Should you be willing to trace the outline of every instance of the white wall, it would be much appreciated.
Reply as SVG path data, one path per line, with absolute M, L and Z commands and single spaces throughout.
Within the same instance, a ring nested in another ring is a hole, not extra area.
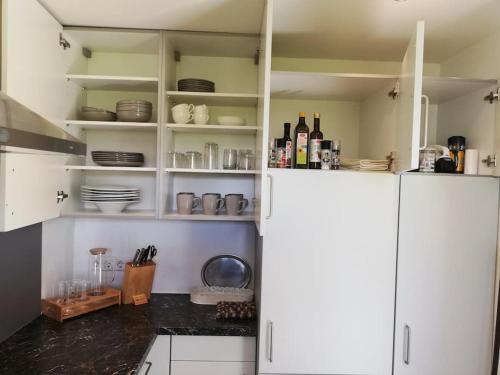
M 313 112 L 319 112 L 321 116 L 321 129 L 325 139 L 340 139 L 342 142 L 342 149 L 341 154 L 347 157 L 357 157 L 358 151 L 359 136 L 360 106 L 360 102 L 354 102 L 303 100 L 272 99 L 270 110 L 270 130 L 269 134 L 270 138 L 281 138 L 283 135 L 283 123 L 290 121 L 292 138 L 294 129 L 298 121 L 298 111 L 306 111 L 306 120 L 311 132 L 313 128 Z
M 254 264 L 255 228 L 254 223 L 193 223 L 169 221 L 141 220 L 121 220 L 75 219 L 73 253 L 73 268 L 74 276 L 78 278 L 86 278 L 88 270 L 88 259 L 89 249 L 96 247 L 104 247 L 109 248 L 113 257 L 117 257 L 127 261 L 131 260 L 137 248 L 154 245 L 158 248 L 158 255 L 155 260 L 157 265 L 153 288 L 153 292 L 172 293 L 188 293 L 192 287 L 202 285 L 200 274 L 204 262 L 213 256 L 223 254 L 233 254 L 246 259 L 253 269 Z M 121 273 L 118 274 L 117 286 L 121 285 Z
M 57 285 L 59 281 L 73 278 L 73 259 L 74 221 L 71 219 L 56 219 L 44 222 L 42 228 L 42 269 L 41 292 L 42 298 L 52 297 L 57 291 Z

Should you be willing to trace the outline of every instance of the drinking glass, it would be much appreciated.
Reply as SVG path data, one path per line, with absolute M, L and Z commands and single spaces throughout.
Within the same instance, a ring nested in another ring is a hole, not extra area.
M 204 162 L 204 168 L 209 169 L 218 169 L 219 165 L 218 158 L 218 145 L 215 143 L 205 143 Z
M 186 157 L 183 153 L 179 152 L 168 152 L 167 157 L 167 168 L 184 168 L 186 163 L 185 162 Z
M 200 152 L 194 151 L 188 151 L 184 154 L 186 155 L 186 160 L 187 164 L 186 167 L 192 169 L 199 169 L 201 168 L 202 160 L 202 156 Z
M 253 150 L 240 150 L 238 156 L 238 169 L 243 170 L 253 170 L 254 168 L 255 160 L 255 156 L 252 151 Z
M 237 165 L 237 150 L 235 149 L 224 149 L 223 158 L 223 169 L 236 169 Z

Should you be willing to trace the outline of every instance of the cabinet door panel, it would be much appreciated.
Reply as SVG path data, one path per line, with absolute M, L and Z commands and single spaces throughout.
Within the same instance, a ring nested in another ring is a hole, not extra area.
M 185 361 L 172 361 L 171 366 L 171 375 L 249 375 L 255 375 L 255 362 L 219 362 Z
M 273 0 L 266 0 L 266 3 L 263 17 L 260 42 L 258 88 L 257 127 L 258 125 L 256 140 L 256 169 L 258 173 L 255 176 L 255 222 L 260 235 L 264 235 L 269 202 L 269 193 L 267 175 L 268 148 L 269 128 L 270 104 L 270 85 L 271 63 L 272 28 L 273 6 Z
M 394 375 L 441 375 L 445 374 L 462 375 L 485 375 L 490 373 L 492 342 L 498 203 L 499 184 L 497 179 L 477 177 L 402 175 L 401 188 L 398 257 L 397 303 L 396 310 Z
M 155 340 L 148 353 L 145 361 L 143 365 L 138 372 L 139 375 L 169 375 L 170 371 L 170 358 L 171 336 L 163 335 L 157 335 Z
M 419 21 L 415 32 L 411 40 L 403 60 L 399 82 L 399 88 L 400 92 L 397 105 L 396 157 L 396 171 L 402 171 L 418 168 L 419 164 L 420 131 L 421 121 L 421 104 L 423 73 L 424 33 L 425 26 L 424 21 Z
M 62 27 L 38 1 L 28 0 L 3 0 L 2 5 L 2 91 L 50 121 L 54 123 L 62 125 L 64 113 L 63 99 L 64 79 L 63 48 L 59 45 L 59 35 L 62 31 Z
M 60 155 L 45 155 L 10 153 L 2 153 L 0 157 L 0 175 L 4 176 L 0 190 L 1 201 L 6 205 L 2 209 L 3 214 L 0 223 L 0 230 L 8 231 L 58 217 L 63 203 L 57 201 L 57 192 L 63 190 L 64 166 L 67 157 Z
M 399 177 L 391 174 L 286 170 L 272 170 L 271 174 L 273 179 L 272 214 L 263 240 L 261 302 L 259 346 L 259 373 L 292 374 L 391 374 L 392 366 L 398 196 Z

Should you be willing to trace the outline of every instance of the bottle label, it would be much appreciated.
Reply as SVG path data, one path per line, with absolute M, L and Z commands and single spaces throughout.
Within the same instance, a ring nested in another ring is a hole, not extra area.
M 279 147 L 277 150 L 277 168 L 286 168 L 287 163 L 286 158 L 286 148 Z
M 290 141 L 286 141 L 285 155 L 286 161 L 286 168 L 291 168 L 292 164 L 292 142 Z
M 306 133 L 299 133 L 297 134 L 296 155 L 296 164 L 301 165 L 307 165 L 307 160 L 308 138 L 308 134 Z
M 321 162 L 321 139 L 311 139 L 310 144 L 310 159 L 309 157 L 310 162 L 313 162 L 317 163 Z

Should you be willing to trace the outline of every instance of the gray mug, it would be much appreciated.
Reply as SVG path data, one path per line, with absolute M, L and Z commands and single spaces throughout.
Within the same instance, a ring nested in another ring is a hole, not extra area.
M 225 199 L 226 213 L 231 216 L 240 215 L 245 209 L 248 205 L 248 200 L 244 198 L 244 194 L 227 194 L 226 196 L 225 194 Z
M 184 215 L 188 215 L 192 214 L 192 210 L 199 205 L 201 201 L 199 197 L 196 197 L 194 193 L 188 192 L 181 192 L 177 194 L 177 207 L 178 213 Z
M 224 207 L 225 203 L 224 199 L 222 199 L 220 194 L 216 193 L 206 193 L 202 195 L 202 202 L 203 214 L 208 215 L 216 215 L 218 211 Z

